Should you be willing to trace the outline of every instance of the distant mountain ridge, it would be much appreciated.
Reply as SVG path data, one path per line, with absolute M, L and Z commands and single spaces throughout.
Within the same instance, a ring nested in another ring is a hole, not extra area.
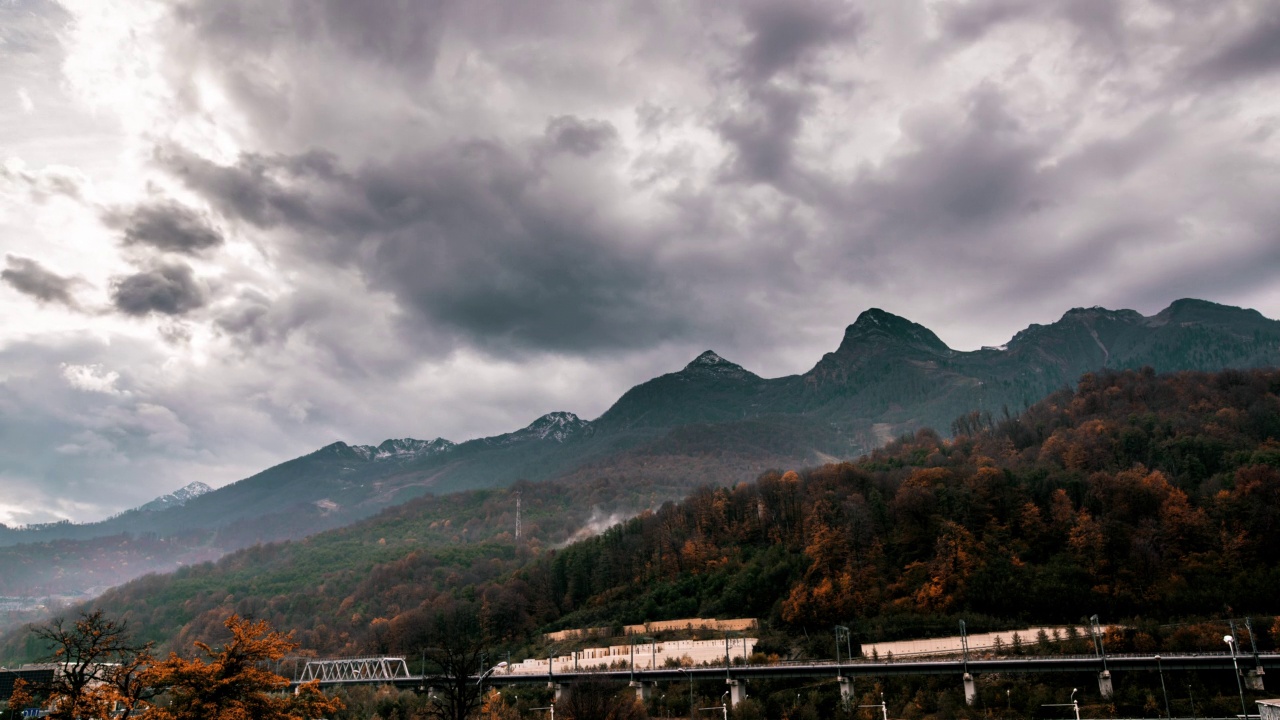
M 1251 310 L 1184 298 L 1149 318 L 1129 309 L 1073 308 L 1054 323 L 1028 326 L 1002 346 L 971 351 L 952 350 L 928 328 L 879 308 L 866 309 L 845 331 L 839 345 L 804 374 L 765 379 L 708 349 L 682 368 L 632 387 L 598 418 L 587 421 L 570 412 L 551 412 L 510 433 L 467 441 L 392 439 L 375 446 L 335 443 L 159 513 L 131 511 L 109 521 L 84 525 L 64 523 L 21 531 L 0 527 L 0 545 L 147 532 L 232 549 L 266 541 L 294 538 L 346 524 L 418 495 L 508 485 L 518 480 L 620 478 L 660 480 L 674 498 L 699 483 L 749 480 L 768 468 L 808 466 L 857 455 L 925 425 L 947 434 L 954 419 L 972 411 L 1016 413 L 1055 390 L 1073 385 L 1085 372 L 1150 366 L 1161 372 L 1280 366 L 1280 323 Z

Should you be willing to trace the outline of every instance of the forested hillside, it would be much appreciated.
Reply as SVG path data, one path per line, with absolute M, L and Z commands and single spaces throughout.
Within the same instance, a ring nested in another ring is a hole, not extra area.
M 921 617 L 967 613 L 1040 622 L 1075 621 L 1086 615 L 1168 617 L 1274 611 L 1280 580 L 1280 371 L 1158 376 L 1145 370 L 1084 376 L 1077 390 L 1057 392 L 1022 415 L 997 422 L 979 413 L 956 421 L 959 436 L 947 442 L 930 430 L 896 441 L 857 462 L 829 465 L 804 472 L 772 473 L 733 488 L 709 488 L 542 560 L 520 576 L 553 604 L 532 619 L 533 626 L 572 626 L 730 613 L 763 616 L 777 625 L 825 627 L 840 621 L 870 628 L 895 617 Z
M 1280 581 L 1280 370 L 1158 375 L 1144 370 L 1085 376 L 1076 390 L 1056 393 L 1018 417 L 995 421 L 980 413 L 959 419 L 953 441 L 923 430 L 855 462 L 766 474 L 753 483 L 700 490 L 683 502 L 662 504 L 592 539 L 554 548 L 588 523 L 592 506 L 610 510 L 656 506 L 660 498 L 641 486 L 523 484 L 524 537 L 514 540 L 514 495 L 504 490 L 418 500 L 357 525 L 302 541 L 248 549 L 221 561 L 136 581 L 104 595 L 96 605 L 132 621 L 148 638 L 181 643 L 206 633 L 231 612 L 252 615 L 297 632 L 304 647 L 323 654 L 403 649 L 403 631 L 444 597 L 479 599 L 504 644 L 519 645 L 537 631 L 572 626 L 629 623 L 688 616 L 759 616 L 773 627 L 795 631 L 850 623 L 867 637 L 958 615 L 1041 622 L 1075 621 L 1084 616 L 1164 618 L 1274 612 Z

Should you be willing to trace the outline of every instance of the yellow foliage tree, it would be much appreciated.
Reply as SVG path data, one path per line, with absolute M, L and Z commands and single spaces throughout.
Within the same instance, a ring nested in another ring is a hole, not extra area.
M 340 700 L 323 696 L 315 682 L 301 686 L 297 694 L 275 695 L 289 686 L 289 680 L 261 667 L 265 662 L 278 660 L 297 646 L 292 637 L 275 631 L 264 621 L 255 622 L 232 615 L 223 623 L 232 634 L 232 640 L 217 651 L 201 641 L 194 644 L 206 656 L 186 659 L 172 652 L 168 658 L 149 669 L 147 679 L 151 685 L 166 689 L 170 701 L 163 707 L 150 707 L 143 716 L 144 720 L 309 720 L 329 715 L 344 708 Z
M 480 710 L 480 720 L 519 720 L 520 714 L 516 708 L 505 703 L 500 692 L 492 688 L 485 698 Z

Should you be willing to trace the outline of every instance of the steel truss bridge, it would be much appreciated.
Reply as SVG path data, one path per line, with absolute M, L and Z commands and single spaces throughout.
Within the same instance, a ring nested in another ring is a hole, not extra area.
M 317 681 L 324 685 L 357 684 L 398 684 L 412 679 L 403 657 L 367 656 L 308 660 L 294 684 Z
M 1228 653 L 1216 654 L 1108 655 L 1011 657 L 992 659 L 903 659 L 843 662 L 787 662 L 772 664 L 600 671 L 519 673 L 496 670 L 487 673 L 483 679 L 486 685 L 505 686 L 537 683 L 563 685 L 582 679 L 609 679 L 624 683 L 687 682 L 691 680 L 728 680 L 741 681 L 795 678 L 844 678 L 926 675 L 953 676 L 996 674 L 1080 673 L 1180 670 L 1203 671 L 1262 671 L 1280 669 L 1280 653 L 1241 654 L 1235 657 Z M 317 679 L 322 686 L 378 683 L 409 689 L 425 689 L 444 684 L 446 677 L 433 675 L 409 675 L 404 657 L 369 657 L 309 660 L 294 684 Z M 481 681 L 477 673 L 471 680 Z

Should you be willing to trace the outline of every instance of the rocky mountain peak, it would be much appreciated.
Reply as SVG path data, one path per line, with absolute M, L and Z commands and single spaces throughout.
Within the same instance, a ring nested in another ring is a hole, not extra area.
M 190 500 L 212 491 L 211 487 L 203 482 L 195 481 L 171 493 L 159 497 L 137 508 L 143 511 L 159 511 L 184 505 Z
M 681 373 L 685 375 L 705 376 L 710 375 L 714 376 L 740 378 L 749 377 L 754 375 L 737 364 L 727 360 L 711 350 L 706 350 L 685 366 Z
M 1089 308 L 1079 307 L 1070 309 L 1062 316 L 1061 321 L 1069 321 L 1090 322 L 1102 319 L 1112 320 L 1135 321 L 1142 321 L 1142 316 L 1134 310 L 1112 310 L 1099 306 L 1087 307 Z
M 726 365 L 734 365 L 723 358 L 712 350 L 706 350 L 698 356 L 686 366 L 686 370 L 697 367 L 712 367 Z
M 591 424 L 581 419 L 575 413 L 564 411 L 557 411 L 543 415 L 521 430 L 506 436 L 510 440 L 522 440 L 535 439 L 562 442 L 578 434 Z
M 1256 322 L 1267 320 L 1259 311 L 1220 304 L 1203 300 L 1185 298 L 1174 301 L 1165 309 L 1148 319 L 1150 325 L 1157 326 L 1173 323 L 1178 324 L 1203 323 L 1230 323 L 1234 321 Z
M 454 447 L 455 443 L 440 437 L 430 441 L 409 438 L 387 439 L 377 446 L 363 445 L 349 446 L 349 450 L 368 460 L 406 459 L 424 456 L 446 451 Z
M 950 353 L 950 348 L 928 328 L 878 308 L 871 308 L 861 313 L 854 323 L 847 327 L 844 337 L 837 353 L 856 353 L 870 347 L 892 344 L 901 344 L 936 353 Z

